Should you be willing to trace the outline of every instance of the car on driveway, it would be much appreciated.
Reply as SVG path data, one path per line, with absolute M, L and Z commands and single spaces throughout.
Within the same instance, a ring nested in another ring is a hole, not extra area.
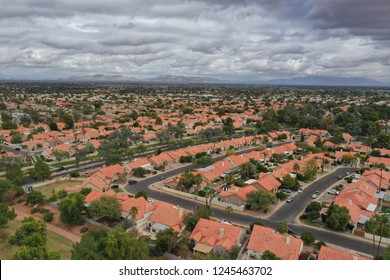
M 293 201 L 293 197 L 291 196 L 287 198 L 286 203 L 291 203 Z
M 335 189 L 330 189 L 332 190 L 328 191 L 328 194 L 333 195 L 338 195 L 339 193 L 340 192 Z
M 282 189 L 282 192 L 289 193 L 291 193 L 291 190 L 289 189 Z

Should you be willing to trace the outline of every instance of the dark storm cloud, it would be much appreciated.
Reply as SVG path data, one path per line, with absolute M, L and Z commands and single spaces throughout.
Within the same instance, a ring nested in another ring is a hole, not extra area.
M 208 75 L 238 79 L 274 78 L 307 75 L 366 76 L 388 81 L 389 65 L 389 4 L 384 0 L 359 1 L 355 0 L 151 0 L 93 0 L 1 0 L 0 17 L 0 74 L 31 77 L 35 75 L 52 77 L 82 73 L 95 73 L 149 76 L 165 74 L 192 75 Z

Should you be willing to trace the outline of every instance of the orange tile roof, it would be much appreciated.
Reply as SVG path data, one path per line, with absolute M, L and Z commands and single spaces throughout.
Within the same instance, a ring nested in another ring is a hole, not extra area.
M 129 162 L 127 165 L 127 167 L 131 169 L 138 168 L 144 166 L 150 165 L 151 164 L 146 157 L 142 158 L 141 158 L 132 162 Z
M 86 196 L 85 201 L 86 203 L 90 203 L 95 200 L 98 200 L 100 197 L 105 196 L 115 197 L 116 196 L 116 192 L 112 190 L 106 191 L 108 192 L 102 192 L 93 190 Z
M 251 160 L 244 154 L 240 155 L 236 155 L 230 156 L 226 159 L 228 159 L 238 167 L 239 166 L 243 165 L 243 164 L 248 162 Z
M 219 197 L 227 197 L 235 195 L 237 195 L 241 200 L 246 201 L 247 199 L 247 194 L 253 191 L 257 191 L 257 190 L 253 185 L 249 185 L 244 187 L 231 186 L 231 188 L 227 191 L 221 191 L 219 195 L 221 196 Z
M 160 154 L 155 156 L 153 156 L 149 159 L 152 160 L 155 164 L 159 165 L 163 165 L 166 161 L 168 163 L 173 161 L 174 159 L 171 157 L 165 152 L 164 152 Z
M 374 157 L 370 156 L 369 161 L 370 164 L 377 164 L 382 163 L 386 166 L 390 166 L 390 158 L 388 158 Z
M 271 228 L 255 225 L 252 231 L 247 248 L 249 250 L 262 253 L 268 250 L 274 253 L 280 258 L 284 260 L 298 260 L 301 252 L 303 244 L 302 240 L 293 236 L 281 234 L 276 232 Z
M 217 162 L 213 164 L 215 167 L 224 172 L 224 171 L 228 171 L 227 170 L 235 168 L 235 167 L 230 161 L 226 160 L 222 160 L 222 161 Z
M 169 227 L 176 231 L 181 232 L 184 227 L 183 216 L 184 210 L 172 204 L 160 201 L 156 203 L 156 208 L 152 214 L 149 218 L 151 221 L 168 226 Z
M 269 174 L 259 179 L 255 182 L 252 184 L 256 184 L 256 183 L 260 185 L 265 189 L 268 191 L 271 191 L 281 186 L 283 184 L 275 178 L 272 174 Z
M 97 173 L 99 172 L 99 173 L 103 174 L 105 178 L 111 179 L 120 174 L 125 173 L 125 171 L 124 167 L 119 164 L 115 164 L 115 165 L 104 167 L 98 170 Z
M 321 246 L 318 256 L 318 260 L 368 260 L 368 258 L 363 257 L 356 254 L 350 253 L 336 249 L 325 246 Z
M 122 200 L 121 210 L 129 214 L 132 207 L 136 207 L 138 209 L 138 213 L 136 216 L 136 220 L 138 220 L 142 218 L 148 213 L 152 211 L 156 208 L 156 205 L 147 202 L 144 197 L 140 196 L 142 197 L 136 198 L 130 198 L 123 201 Z
M 214 221 L 201 218 L 198 222 L 191 234 L 190 238 L 202 244 L 206 244 L 213 247 L 221 246 L 222 247 L 229 251 L 237 244 L 240 242 L 240 234 L 243 230 L 239 227 Z

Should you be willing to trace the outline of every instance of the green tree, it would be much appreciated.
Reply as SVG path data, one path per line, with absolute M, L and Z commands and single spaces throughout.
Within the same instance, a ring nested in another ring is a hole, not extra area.
M 34 166 L 34 168 L 30 169 L 29 170 L 30 175 L 33 179 L 34 178 L 39 181 L 44 181 L 51 178 L 51 173 L 50 168 L 42 159 L 38 159 Z
M 297 174 L 300 169 L 300 165 L 298 163 L 294 163 L 293 167 L 293 171 L 294 169 L 296 176 Z
M 234 134 L 235 130 L 233 123 L 233 122 L 232 118 L 228 117 L 227 119 L 223 121 L 223 125 L 222 130 L 225 134 L 230 135 Z
M 309 181 L 315 179 L 318 170 L 317 167 L 316 160 L 314 158 L 308 161 L 307 162 L 305 168 L 306 166 L 306 168 L 304 172 L 304 176 L 305 180 Z
M 143 241 L 139 239 L 131 237 L 121 228 L 117 228 L 109 232 L 105 248 L 105 252 L 110 260 L 145 260 L 149 259 L 149 254 L 148 245 Z
M 92 201 L 88 209 L 89 214 L 96 217 L 102 217 L 100 216 L 106 217 L 113 220 L 119 220 L 121 217 L 121 205 L 117 198 L 108 196 L 103 196 L 96 200 Z
M 58 150 L 54 148 L 53 151 L 52 151 L 56 159 L 61 166 L 61 161 L 64 159 L 71 157 L 70 156 L 69 152 L 65 151 Z
M 45 201 L 45 197 L 44 196 L 41 192 L 37 191 L 33 191 L 31 192 L 26 194 L 26 202 L 33 205 L 38 204 L 40 204 L 44 202 Z
M 383 236 L 384 237 L 390 237 L 390 222 L 386 214 L 378 215 L 380 214 L 375 214 L 374 216 L 370 218 L 370 220 L 365 223 L 365 231 L 373 234 L 373 255 L 374 259 L 378 257 L 379 256 L 379 252 Z M 377 246 L 376 243 L 376 236 L 379 236 L 379 240 Z
M 386 260 L 390 260 L 390 245 L 385 249 L 383 259 Z
M 327 216 L 327 222 L 328 226 L 335 229 L 340 231 L 344 231 L 346 230 L 351 218 L 348 208 L 344 207 L 341 207 L 335 204 L 334 204 L 329 208 Z
M 58 126 L 56 122 L 51 122 L 49 125 L 51 131 L 58 131 L 59 130 Z
M 279 233 L 284 234 L 288 233 L 288 225 L 286 221 L 280 221 L 278 225 L 278 229 L 277 229 Z
M 141 197 L 141 196 L 145 198 L 146 201 L 148 198 L 148 193 L 145 191 L 139 191 L 135 194 L 135 198 L 137 198 Z
M 23 219 L 20 228 L 16 230 L 15 234 L 9 238 L 9 244 L 19 246 L 38 247 L 45 246 L 47 239 L 47 229 L 46 224 L 42 221 L 31 216 Z
M 12 257 L 13 260 L 59 260 L 60 256 L 58 252 L 51 251 L 47 250 L 44 246 L 37 247 L 21 246 L 15 253 Z
M 5 177 L 16 185 L 19 186 L 24 184 L 25 183 L 25 179 L 24 174 L 21 168 L 21 165 L 15 162 L 6 167 L 6 175 Z
M 201 157 L 196 160 L 196 164 L 202 167 L 205 167 L 213 164 L 214 163 L 214 159 L 210 156 L 203 156 Z
M 16 214 L 13 208 L 11 211 L 6 203 L 0 203 L 0 228 L 4 227 L 10 221 L 16 218 L 17 215 Z
M 310 245 L 314 243 L 315 241 L 315 237 L 313 233 L 309 232 L 304 232 L 301 234 L 301 238 L 305 244 Z
M 136 168 L 135 168 L 131 171 L 133 171 L 133 175 L 137 177 L 143 178 L 147 172 L 143 167 L 138 167 Z
M 11 143 L 16 144 L 21 143 L 23 142 L 23 138 L 22 134 L 19 133 L 15 133 L 17 134 L 12 135 L 11 139 Z
M 200 174 L 198 174 L 196 175 L 189 171 L 187 171 L 183 174 L 182 174 L 180 179 L 178 183 L 178 187 L 182 189 L 183 187 L 188 190 L 189 189 L 194 186 L 196 186 L 196 188 L 201 184 L 202 180 L 202 178 Z
M 247 204 L 251 206 L 249 207 L 253 210 L 259 210 L 264 211 L 268 210 L 269 206 L 273 204 L 276 204 L 277 200 L 275 195 L 273 193 L 262 190 L 258 190 L 260 191 L 253 191 L 247 194 Z
M 107 233 L 101 230 L 94 230 L 89 232 L 82 237 L 80 241 L 73 245 L 71 253 L 71 260 L 106 260 L 105 251 L 106 241 L 107 237 Z
M 159 231 L 156 235 L 156 254 L 160 255 L 166 252 L 178 255 L 184 258 L 190 253 L 189 246 L 189 240 L 186 233 L 179 233 L 170 228 L 166 229 L 167 230 Z
M 234 209 L 230 206 L 226 206 L 225 211 L 227 214 L 227 220 L 230 220 L 230 214 L 234 212 Z
M 137 216 L 139 212 L 137 207 L 133 206 L 132 208 L 131 206 L 130 213 L 130 214 L 132 221 L 136 221 L 136 216 Z
M 258 173 L 257 170 L 256 166 L 252 163 L 250 162 L 246 162 L 248 163 L 245 163 L 240 166 L 239 167 L 239 173 L 242 179 L 244 180 L 248 179 L 252 179 L 256 177 Z
M 82 216 L 82 212 L 84 208 L 84 201 L 85 197 L 82 194 L 78 193 L 72 193 L 61 201 L 59 205 L 60 215 L 60 220 L 65 223 L 70 224 L 81 224 L 83 223 Z
M 261 257 L 261 260 L 281 260 L 281 258 L 277 257 L 276 254 L 268 250 L 264 251 L 264 252 Z
M 316 201 L 312 201 L 305 209 L 305 213 L 308 213 L 312 211 L 316 211 L 317 212 L 321 211 L 322 207 L 321 203 L 320 203 Z
M 15 186 L 10 180 L 6 179 L 0 179 L 0 201 L 9 201 L 13 199 L 15 197 L 24 193 L 24 192 L 23 188 L 19 186 Z

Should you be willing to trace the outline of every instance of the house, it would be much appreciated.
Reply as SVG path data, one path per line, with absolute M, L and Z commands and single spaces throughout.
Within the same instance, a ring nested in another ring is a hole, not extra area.
M 155 210 L 156 209 L 156 205 L 154 203 L 150 203 L 142 196 L 138 198 L 134 198 L 132 197 L 130 198 L 126 196 L 122 196 L 124 197 L 121 197 L 121 211 L 122 217 L 128 219 L 132 219 L 132 209 L 133 207 L 137 208 L 137 213 L 135 216 L 135 221 L 137 225 L 139 225 L 147 221 L 147 220 L 152 214 L 154 209 Z
M 196 225 L 190 236 L 195 242 L 194 252 L 197 252 L 207 254 L 211 252 L 217 254 L 227 257 L 234 246 L 241 246 L 242 239 L 245 233 L 244 229 L 233 225 L 210 220 L 205 219 L 201 218 Z
M 156 208 L 151 215 L 148 220 L 148 227 L 150 228 L 150 232 L 157 232 L 162 231 L 166 229 L 171 228 L 175 231 L 180 232 L 183 230 L 185 226 L 183 221 L 184 211 L 183 209 L 179 207 L 169 203 L 160 201 L 156 203 Z
M 149 160 L 153 165 L 155 167 L 165 166 L 166 165 L 170 163 L 174 162 L 174 159 L 166 152 L 164 152 L 160 154 L 155 156 L 150 157 Z
M 146 157 L 144 157 L 131 162 L 127 163 L 125 167 L 127 171 L 128 169 L 131 173 L 133 169 L 138 168 L 143 168 L 150 171 L 154 168 L 153 167 L 151 163 L 150 163 Z
M 390 158 L 380 157 L 376 157 L 370 156 L 368 162 L 373 165 L 377 164 L 380 165 L 378 164 L 383 164 L 386 168 L 390 168 Z
M 298 260 L 303 248 L 303 241 L 300 239 L 293 236 L 279 233 L 274 230 L 274 229 L 258 225 L 254 225 L 247 247 L 247 253 L 250 258 L 260 259 L 262 255 L 266 250 L 270 251 L 280 258 L 284 260 Z
M 368 260 L 368 258 L 366 258 L 354 253 L 350 253 L 345 251 L 343 251 L 325 246 L 321 246 L 321 247 L 319 251 L 317 259 L 320 260 Z
M 123 168 L 120 164 L 116 164 L 110 166 L 104 167 L 100 169 L 95 173 L 93 174 L 95 175 L 110 181 L 111 182 L 119 180 L 121 175 L 124 174 L 125 176 L 126 172 L 126 171 L 124 167 Z
M 353 136 L 348 133 L 342 133 L 342 136 L 345 142 L 347 143 L 351 143 L 353 140 Z
M 203 168 L 197 169 L 196 173 L 200 174 L 202 177 L 202 181 L 207 182 L 205 183 L 209 184 L 213 183 L 217 181 L 222 177 L 223 173 L 223 171 L 222 171 L 214 166 L 215 165 L 210 165 L 210 166 Z
M 55 149 L 57 151 L 66 152 L 70 155 L 68 156 L 71 157 L 76 153 L 75 149 L 67 145 L 63 144 L 60 145 L 58 145 L 53 148 L 47 148 L 43 151 L 41 155 L 47 159 L 56 160 L 56 158 L 54 153 Z
M 238 167 L 250 161 L 250 159 L 244 154 L 240 154 L 242 155 L 236 155 L 230 156 L 226 159 L 228 160 L 232 163 L 237 167 Z
M 278 189 L 282 184 L 279 180 L 278 180 L 271 174 L 266 174 L 266 175 L 253 182 L 252 185 L 258 190 L 263 190 L 271 192 L 276 193 Z
M 92 202 L 99 199 L 103 196 L 115 197 L 116 196 L 116 192 L 111 189 L 110 191 L 104 192 L 93 190 L 85 197 L 85 205 L 87 208 L 90 204 Z
M 247 198 L 247 194 L 253 191 L 257 191 L 257 190 L 254 186 L 250 185 L 243 187 L 232 186 L 227 190 L 221 191 L 219 195 L 220 195 L 220 201 L 225 202 L 226 202 L 239 206 L 246 205 Z

